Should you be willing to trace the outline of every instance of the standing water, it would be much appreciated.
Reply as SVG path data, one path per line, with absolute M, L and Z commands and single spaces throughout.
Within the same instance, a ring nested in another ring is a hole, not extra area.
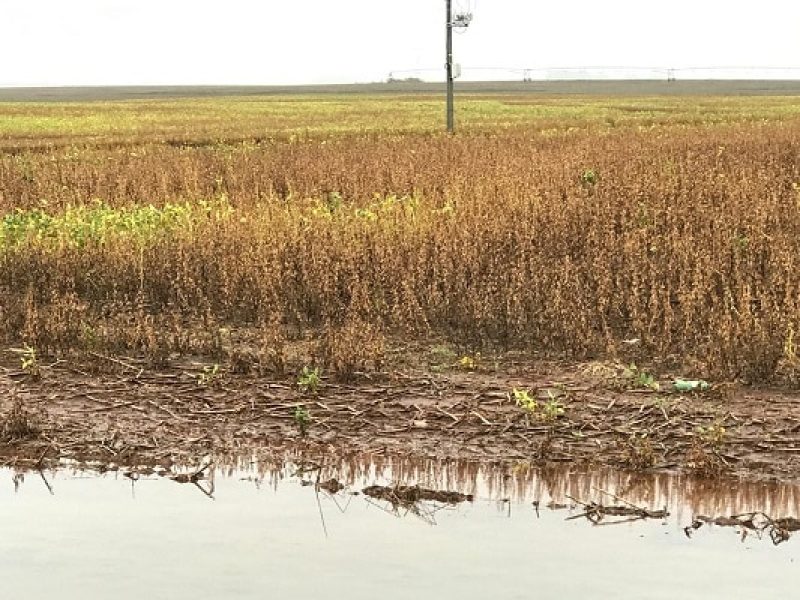
M 792 519 L 800 514 L 800 488 L 770 484 L 712 483 L 664 475 L 642 477 L 607 471 L 586 473 L 563 470 L 508 469 L 460 463 L 381 459 L 377 462 L 356 460 L 318 469 L 308 465 L 209 467 L 198 480 L 113 471 L 100 475 L 67 468 L 48 473 L 0 471 L 0 570 L 4 598 L 68 600 L 326 598 L 368 599 L 419 598 L 785 598 L 794 597 L 800 554 L 800 531 L 794 540 Z

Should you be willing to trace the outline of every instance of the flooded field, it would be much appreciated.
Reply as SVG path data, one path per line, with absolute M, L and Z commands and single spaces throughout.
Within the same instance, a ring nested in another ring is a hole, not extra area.
M 669 476 L 629 476 L 618 471 L 582 472 L 495 467 L 479 464 L 382 458 L 323 465 L 292 463 L 271 466 L 248 461 L 232 466 L 210 465 L 181 473 L 113 470 L 100 474 L 66 467 L 56 471 L 19 473 L 7 468 L 0 472 L 0 569 L 4 597 L 78 599 L 134 598 L 169 599 L 266 598 L 620 598 L 792 598 L 798 572 L 800 533 L 795 534 L 800 506 L 800 488 L 767 483 L 709 482 Z

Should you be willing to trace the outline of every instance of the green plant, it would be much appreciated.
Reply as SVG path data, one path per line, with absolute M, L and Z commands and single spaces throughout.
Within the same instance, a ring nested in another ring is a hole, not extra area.
M 38 358 L 36 349 L 26 344 L 20 354 L 21 364 L 21 368 L 30 379 L 37 380 L 41 378 L 40 364 Z
M 795 340 L 795 333 L 794 326 L 790 323 L 788 327 L 783 349 L 784 358 L 793 364 L 797 364 L 800 363 L 798 359 L 797 348 Z
M 312 419 L 311 414 L 305 406 L 301 404 L 296 406 L 293 413 L 293 417 L 295 424 L 299 429 L 302 436 L 306 435 Z
M 214 365 L 208 365 L 204 366 L 202 372 L 198 374 L 197 381 L 198 385 L 203 386 L 208 386 L 218 381 L 220 374 L 220 365 L 215 363 Z
M 563 404 L 557 400 L 552 391 L 547 390 L 547 400 L 540 404 L 535 397 L 532 396 L 529 390 L 513 388 L 512 392 L 512 396 L 517 406 L 525 410 L 528 415 L 532 415 L 544 422 L 552 423 L 565 413 L 565 408 Z
M 457 363 L 459 368 L 466 371 L 473 371 L 477 369 L 480 361 L 481 357 L 480 353 L 476 353 L 474 356 L 464 355 L 459 359 Z
M 592 186 L 596 185 L 599 181 L 599 176 L 595 170 L 591 169 L 585 169 L 581 174 L 580 179 L 581 183 L 585 186 Z
M 736 233 L 733 238 L 733 243 L 734 247 L 740 250 L 747 250 L 750 245 L 750 239 L 747 235 Z
M 339 192 L 333 191 L 323 195 L 322 199 L 318 201 L 317 205 L 313 208 L 312 213 L 315 216 L 329 219 L 335 216 L 342 209 L 343 203 L 342 195 Z
M 526 389 L 520 389 L 514 388 L 512 391 L 513 398 L 517 406 L 522 408 L 532 414 L 536 412 L 538 404 L 535 398 L 530 395 L 530 391 Z
M 564 405 L 555 398 L 552 393 L 548 391 L 548 399 L 542 405 L 542 418 L 546 421 L 552 422 L 556 420 L 565 413 Z
M 714 449 L 719 449 L 727 439 L 727 431 L 720 420 L 716 419 L 708 426 L 698 426 L 695 431 L 698 438 L 705 444 L 710 446 Z
M 457 359 L 457 353 L 445 344 L 439 344 L 431 347 L 428 352 L 428 356 L 431 368 L 434 370 L 440 370 L 447 366 L 452 365 Z
M 626 369 L 624 375 L 633 387 L 639 389 L 648 389 L 654 391 L 660 391 L 660 385 L 652 374 L 645 370 L 639 369 L 636 364 L 632 363 Z
M 318 368 L 311 368 L 307 366 L 304 366 L 301 372 L 297 383 L 300 388 L 304 391 L 312 393 L 316 393 L 321 383 L 321 374 Z

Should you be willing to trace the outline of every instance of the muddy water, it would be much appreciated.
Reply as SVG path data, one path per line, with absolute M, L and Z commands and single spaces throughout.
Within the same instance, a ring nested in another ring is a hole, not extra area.
M 99 475 L 67 469 L 41 474 L 0 470 L 0 576 L 3 598 L 38 599 L 120 599 L 381 598 L 762 598 L 795 597 L 800 556 L 800 532 L 776 546 L 766 531 L 741 537 L 742 528 L 704 525 L 687 536 L 684 529 L 696 515 L 725 516 L 759 509 L 774 518 L 800 515 L 800 488 L 771 485 L 710 484 L 672 477 L 634 478 L 620 473 L 516 470 L 465 464 L 388 461 L 343 463 L 298 475 L 296 466 L 267 467 L 250 464 L 209 469 L 203 482 L 182 484 L 157 475 L 143 475 L 135 482 L 116 471 Z M 372 484 L 418 483 L 428 488 L 474 494 L 474 500 L 453 506 L 434 501 L 398 506 L 355 493 Z M 618 523 L 623 517 L 604 516 L 596 525 L 580 515 L 585 509 L 547 509 L 548 502 L 571 503 L 575 500 L 621 504 L 601 491 L 612 493 L 637 506 L 670 511 L 669 517 Z M 313 485 L 334 476 L 347 487 L 334 495 Z

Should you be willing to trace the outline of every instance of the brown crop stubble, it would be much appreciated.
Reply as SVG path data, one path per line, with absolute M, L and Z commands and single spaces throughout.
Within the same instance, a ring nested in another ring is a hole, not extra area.
M 23 244 L 6 250 L 0 259 L 0 327 L 7 342 L 27 341 L 49 351 L 69 351 L 87 343 L 107 351 L 214 352 L 214 329 L 279 322 L 322 340 L 321 329 L 365 322 L 387 334 L 423 338 L 432 333 L 458 343 L 532 349 L 575 358 L 613 356 L 623 339 L 640 338 L 644 356 L 698 366 L 711 375 L 769 380 L 781 360 L 788 329 L 800 330 L 797 265 L 800 247 L 800 123 L 779 124 L 708 128 L 691 127 L 599 134 L 583 132 L 545 137 L 523 130 L 446 137 L 433 135 L 360 136 L 251 145 L 178 148 L 166 145 L 50 151 L 0 157 L 0 205 L 4 211 L 35 206 L 45 197 L 48 211 L 98 197 L 115 206 L 182 201 L 224 196 L 235 209 L 229 221 L 205 223 L 138 247 L 128 239 L 74 248 Z M 318 210 L 335 191 L 343 200 L 331 215 L 320 215 Z M 585 169 L 595 170 L 600 179 L 593 184 L 580 180 Z M 363 360 L 327 356 L 329 363 L 355 365 Z M 356 215 L 358 208 L 372 207 L 375 219 Z M 390 193 L 401 199 L 377 209 Z

